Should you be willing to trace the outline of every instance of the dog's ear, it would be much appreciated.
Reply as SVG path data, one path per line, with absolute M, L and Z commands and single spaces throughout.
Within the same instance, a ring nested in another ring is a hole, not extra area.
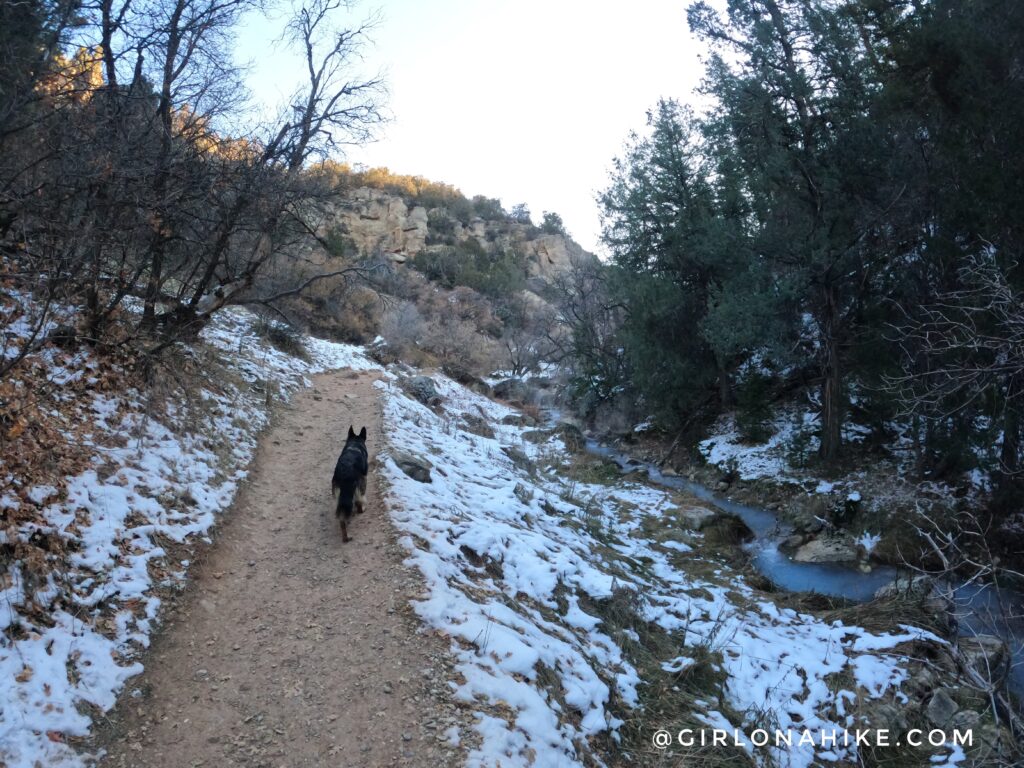
M 353 439 L 357 436 L 356 435 L 352 426 L 350 425 L 348 432 L 348 439 Z
M 367 431 L 365 425 L 361 430 L 358 436 L 360 440 L 361 440 L 365 441 L 367 436 Z

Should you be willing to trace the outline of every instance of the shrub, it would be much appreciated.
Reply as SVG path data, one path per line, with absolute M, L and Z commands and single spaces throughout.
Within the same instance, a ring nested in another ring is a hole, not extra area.
M 812 432 L 804 425 L 803 413 L 799 409 L 794 412 L 793 423 L 791 435 L 785 445 L 787 459 L 792 467 L 808 467 L 814 455 L 812 448 Z
M 509 214 L 508 218 L 517 223 L 524 224 L 532 224 L 532 216 L 526 203 L 519 203 L 514 206 Z
M 453 234 L 455 230 L 455 223 L 444 209 L 431 209 L 428 214 L 428 225 L 430 229 L 440 234 Z
M 547 234 L 555 234 L 566 235 L 563 221 L 558 213 L 546 211 L 543 214 L 542 222 L 540 226 L 541 231 Z
M 475 214 L 486 221 L 491 221 L 502 220 L 508 217 L 499 199 L 478 195 L 472 198 L 472 204 Z
M 771 403 L 771 378 L 761 373 L 753 372 L 743 376 L 737 387 L 737 401 L 736 422 L 742 441 L 750 443 L 763 443 L 772 435 L 768 425 L 774 415 Z
M 258 336 L 265 339 L 273 346 L 284 353 L 303 360 L 309 360 L 309 354 L 302 340 L 302 334 L 297 328 L 261 317 L 256 324 L 254 329 Z

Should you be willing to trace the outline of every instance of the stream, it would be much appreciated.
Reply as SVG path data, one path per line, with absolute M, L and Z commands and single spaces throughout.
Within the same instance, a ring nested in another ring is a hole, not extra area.
M 792 527 L 768 510 L 739 503 L 723 497 L 704 486 L 677 475 L 665 476 L 655 464 L 635 460 L 618 450 L 588 438 L 586 452 L 614 461 L 624 473 L 644 470 L 652 483 L 665 487 L 685 491 L 722 511 L 737 515 L 755 535 L 744 547 L 756 569 L 782 590 L 797 592 L 813 592 L 863 603 L 872 599 L 878 589 L 894 581 L 903 571 L 889 565 L 875 565 L 867 574 L 851 563 L 807 563 L 794 561 L 780 549 L 781 542 L 792 533 Z M 1024 594 L 1015 590 L 965 582 L 952 590 L 958 634 L 964 636 L 984 634 L 999 636 L 1009 645 L 1012 663 L 1007 687 L 1019 698 L 1024 699 Z

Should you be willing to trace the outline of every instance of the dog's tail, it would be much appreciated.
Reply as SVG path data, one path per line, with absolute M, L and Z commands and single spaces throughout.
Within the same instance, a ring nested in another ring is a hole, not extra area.
M 345 479 L 341 484 L 332 486 L 332 491 L 337 490 L 337 499 L 336 516 L 341 519 L 346 520 L 352 517 L 357 480 L 351 479 Z

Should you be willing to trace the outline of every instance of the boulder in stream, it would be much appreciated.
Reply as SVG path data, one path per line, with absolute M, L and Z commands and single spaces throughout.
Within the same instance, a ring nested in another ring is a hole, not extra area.
M 810 563 L 851 562 L 858 560 L 854 544 L 845 538 L 836 536 L 823 536 L 812 540 L 800 546 L 793 555 L 793 560 L 797 562 Z
M 888 584 L 879 588 L 875 593 L 875 598 L 887 598 L 902 595 L 909 595 L 922 598 L 929 596 L 934 590 L 934 583 L 931 577 L 923 575 L 901 575 Z
M 717 510 L 694 505 L 681 508 L 678 513 L 679 520 L 685 528 L 698 531 L 702 530 L 719 514 Z

